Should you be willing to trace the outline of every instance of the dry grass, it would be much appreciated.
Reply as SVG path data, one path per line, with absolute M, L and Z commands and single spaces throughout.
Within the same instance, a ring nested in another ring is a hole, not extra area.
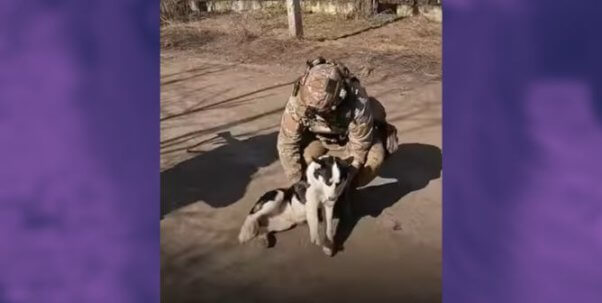
M 346 18 L 320 14 L 304 14 L 303 19 L 306 40 L 289 39 L 285 12 L 274 11 L 262 12 L 236 13 L 213 15 L 191 22 L 173 22 L 163 25 L 161 29 L 161 43 L 163 50 L 185 50 L 194 54 L 214 56 L 226 61 L 262 64 L 276 64 L 293 67 L 298 66 L 307 59 L 318 55 L 340 59 L 355 69 L 386 69 L 398 72 L 415 72 L 431 75 L 440 75 L 441 57 L 441 24 L 429 21 L 423 17 L 412 17 L 341 39 L 330 40 L 389 20 L 381 19 Z
M 188 5 L 188 1 L 184 0 L 160 0 L 160 18 L 162 23 L 169 22 L 186 20 L 193 13 Z
M 161 35 L 160 40 L 162 49 L 190 49 L 197 48 L 206 44 L 215 39 L 216 33 L 212 31 L 195 26 L 191 24 L 181 23 L 175 23 L 167 26 L 163 26 L 161 29 Z
M 251 42 L 258 37 L 261 32 L 260 28 L 252 22 L 248 22 L 248 18 L 229 14 L 230 15 L 214 16 L 216 19 L 209 18 L 186 22 L 178 21 L 173 21 L 165 22 L 161 27 L 161 45 L 163 49 L 177 49 L 181 50 L 194 49 L 200 49 L 208 43 L 212 43 L 220 45 L 228 44 L 235 45 Z

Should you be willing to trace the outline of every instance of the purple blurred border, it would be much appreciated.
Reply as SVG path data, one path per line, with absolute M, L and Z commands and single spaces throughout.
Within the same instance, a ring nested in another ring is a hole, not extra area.
M 158 0 L 152 1 L 29 1 L 5 0 L 0 2 L 0 140 L 3 152 L 0 173 L 0 234 L 3 243 L 0 252 L 0 303 L 34 302 L 159 302 L 159 150 L 159 47 Z
M 158 106 L 159 96 L 158 1 L 27 1 L 7 0 L 0 2 L 0 138 L 3 145 L 3 164 L 0 174 L 0 233 L 3 244 L 0 253 L 0 302 L 158 302 L 159 296 Z M 600 20 L 600 1 L 501 1 L 444 0 L 444 249 L 443 302 L 601 302 L 602 294 L 602 161 L 602 96 Z
M 601 17 L 602 1 L 501 1 L 445 0 L 444 5 L 444 93 L 444 118 L 443 301 L 447 303 L 508 302 L 574 302 L 587 303 L 602 302 L 602 62 Z

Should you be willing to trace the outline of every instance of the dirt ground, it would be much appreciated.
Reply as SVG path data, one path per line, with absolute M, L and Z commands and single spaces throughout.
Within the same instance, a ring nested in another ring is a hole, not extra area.
M 161 290 L 163 302 L 441 302 L 441 296 L 441 89 L 441 25 L 418 17 L 405 19 L 343 38 L 335 39 L 383 21 L 350 19 L 305 15 L 309 42 L 286 39 L 286 23 L 283 15 L 230 14 L 210 17 L 184 24 L 170 24 L 162 27 L 161 82 L 161 208 L 165 216 L 161 222 Z M 276 245 L 268 250 L 256 242 L 241 246 L 237 242 L 237 234 L 245 216 L 258 197 L 267 190 L 288 185 L 277 158 L 276 139 L 281 113 L 291 89 L 291 83 L 303 70 L 304 60 L 320 55 L 341 59 L 359 76 L 369 92 L 387 107 L 388 118 L 399 130 L 400 150 L 389 158 L 379 177 L 353 197 L 356 218 L 340 235 L 345 248 L 333 257 L 326 257 L 319 248 L 310 244 L 306 224 L 277 235 Z

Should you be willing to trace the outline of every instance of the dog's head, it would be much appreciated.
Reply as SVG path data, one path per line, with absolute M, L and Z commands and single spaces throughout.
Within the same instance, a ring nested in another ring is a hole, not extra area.
M 318 189 L 322 192 L 325 199 L 333 202 L 337 200 L 348 183 L 348 177 L 349 169 L 352 158 L 346 159 L 345 160 L 329 155 L 325 155 L 318 158 L 313 158 L 307 169 L 306 174 L 307 181 L 309 185 Z

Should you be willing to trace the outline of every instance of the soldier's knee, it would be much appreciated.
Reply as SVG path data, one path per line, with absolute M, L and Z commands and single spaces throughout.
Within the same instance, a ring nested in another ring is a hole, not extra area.
M 365 164 L 361 167 L 356 176 L 353 182 L 355 187 L 360 187 L 368 184 L 378 176 L 379 171 L 383 164 L 386 156 L 386 152 L 384 147 L 381 142 L 376 142 L 370 149 L 367 155 Z
M 375 179 L 378 174 L 378 169 L 374 167 L 368 166 L 363 166 L 358 172 L 353 181 L 353 187 L 359 187 L 364 186 L 371 182 L 371 181 Z
M 386 157 L 386 150 L 382 141 L 378 140 L 370 149 L 366 157 L 366 166 L 370 166 L 376 168 L 376 169 L 380 168 Z

